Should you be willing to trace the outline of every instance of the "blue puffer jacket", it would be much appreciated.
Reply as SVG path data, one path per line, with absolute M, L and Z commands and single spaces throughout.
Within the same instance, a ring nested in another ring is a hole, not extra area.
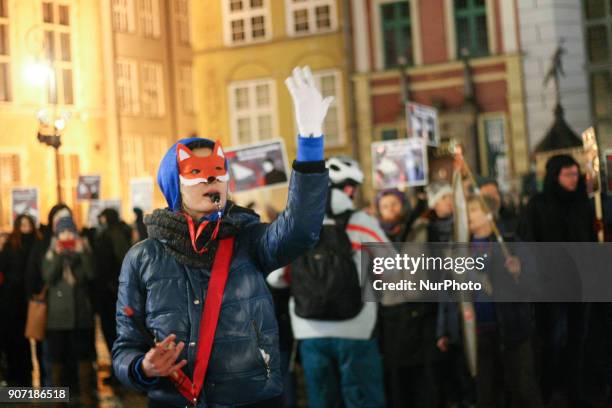
M 328 178 L 323 162 L 314 162 L 302 167 L 296 162 L 291 177 L 287 207 L 273 224 L 262 224 L 255 213 L 228 204 L 223 219 L 226 224 L 237 231 L 233 255 L 206 379 L 197 407 L 232 407 L 272 398 L 282 393 L 282 386 L 278 345 L 278 329 L 271 297 L 265 283 L 265 274 L 288 263 L 316 243 L 324 215 Z M 211 268 L 196 266 L 170 247 L 171 242 L 163 238 L 150 238 L 132 247 L 126 256 L 120 276 L 117 309 L 117 339 L 112 349 L 114 373 L 122 383 L 148 393 L 149 398 L 169 407 L 184 407 L 188 402 L 166 378 L 149 382 L 141 378 L 135 366 L 149 348 L 131 319 L 140 319 L 159 340 L 173 333 L 177 335 L 177 342 L 184 341 L 186 346 L 178 360 L 187 359 L 188 363 L 183 370 L 191 379 L 194 369 L 200 321 Z M 186 231 L 177 214 L 168 210 L 158 210 L 153 215 L 166 213 L 170 225 L 177 231 Z M 136 316 L 130 319 L 123 312 L 125 306 L 131 306 Z M 259 349 L 263 349 L 270 357 L 269 364 L 265 363 Z M 185 236 L 186 246 L 190 245 L 189 238 Z

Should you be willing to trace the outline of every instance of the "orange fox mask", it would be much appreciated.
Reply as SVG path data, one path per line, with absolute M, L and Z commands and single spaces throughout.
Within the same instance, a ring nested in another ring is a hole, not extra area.
M 179 143 L 176 148 L 180 182 L 186 186 L 192 186 L 201 183 L 212 183 L 215 181 L 225 182 L 229 180 L 229 176 L 225 156 L 220 141 L 217 140 L 213 147 L 211 155 L 204 157 L 197 156 L 186 146 Z

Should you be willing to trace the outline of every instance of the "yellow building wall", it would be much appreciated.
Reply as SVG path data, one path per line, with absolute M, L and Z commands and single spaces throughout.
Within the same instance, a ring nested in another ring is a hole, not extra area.
M 228 87 L 232 82 L 265 78 L 274 78 L 276 92 L 277 118 L 279 132 L 278 136 L 284 139 L 290 165 L 296 155 L 296 129 L 291 97 L 284 83 L 294 67 L 308 65 L 313 71 L 335 69 L 341 73 L 343 99 L 344 127 L 345 140 L 341 146 L 326 149 L 326 155 L 351 152 L 350 135 L 348 130 L 347 79 L 342 29 L 343 19 L 341 2 L 337 1 L 336 7 L 338 18 L 337 30 L 331 33 L 294 37 L 287 36 L 285 1 L 270 1 L 272 37 L 268 42 L 229 47 L 224 44 L 224 21 L 220 1 L 207 2 L 193 2 L 194 42 L 194 71 L 198 111 L 197 126 L 200 137 L 220 138 L 226 147 L 231 146 L 231 136 Z M 286 189 L 279 188 L 254 194 L 242 193 L 235 198 L 241 205 L 253 200 L 261 204 L 269 204 L 278 210 L 284 208 Z
M 38 142 L 36 136 L 38 125 L 36 114 L 40 108 L 50 108 L 46 101 L 44 86 L 34 85 L 26 78 L 27 67 L 40 57 L 39 42 L 42 31 L 39 24 L 42 20 L 41 2 L 37 0 L 9 0 L 9 36 L 11 55 L 11 66 L 12 102 L 0 103 L 0 152 L 18 153 L 20 157 L 21 182 L 14 187 L 37 187 L 39 191 L 39 207 L 42 221 L 46 223 L 48 210 L 56 203 L 56 173 L 53 149 Z M 73 61 L 73 77 L 75 105 L 57 108 L 66 111 L 71 115 L 62 139 L 61 153 L 78 154 L 81 174 L 100 174 L 102 178 L 102 199 L 119 195 L 118 183 L 109 163 L 112 163 L 109 141 L 105 132 L 104 88 L 107 84 L 103 75 L 102 66 L 100 14 L 99 1 L 81 0 L 64 3 L 70 5 L 71 39 L 71 49 Z M 86 205 L 81 204 L 77 222 L 82 225 L 86 216 Z M 4 230 L 9 229 L 12 221 L 3 215 L 0 226 Z M 2 203 L 10 206 L 10 197 L 2 196 Z M 72 196 L 63 200 L 71 205 L 75 204 Z

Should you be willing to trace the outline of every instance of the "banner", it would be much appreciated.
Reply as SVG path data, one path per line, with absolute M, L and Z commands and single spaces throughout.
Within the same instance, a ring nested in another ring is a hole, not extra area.
M 103 210 L 107 208 L 112 208 L 116 210 L 121 217 L 121 203 L 120 199 L 109 199 L 107 200 L 96 200 L 90 201 L 89 205 L 88 216 L 88 223 L 89 227 L 95 227 L 99 226 L 98 217 Z
M 101 175 L 81 175 L 78 180 L 77 189 L 77 201 L 90 200 L 98 200 L 100 197 L 100 193 Z
M 428 167 L 426 145 L 421 139 L 415 138 L 411 138 L 380 142 L 376 142 L 372 144 L 372 158 L 373 186 L 377 189 L 399 188 L 417 186 L 422 186 L 427 184 Z
M 263 188 L 287 186 L 288 182 L 288 170 L 286 150 L 282 139 L 277 140 L 242 146 L 237 147 L 226 150 L 225 154 L 229 162 L 230 178 L 229 186 L 231 191 L 235 193 L 243 192 Z
M 38 224 L 40 215 L 38 203 L 38 188 L 13 188 L 11 191 L 12 203 L 11 207 L 12 213 L 12 218 L 13 222 L 20 214 L 27 214 L 33 217 Z
M 407 122 L 408 136 L 420 139 L 430 146 L 437 147 L 440 141 L 438 115 L 437 109 L 424 105 L 412 102 L 408 102 L 406 105 L 406 118 Z
M 132 209 L 137 207 L 141 209 L 145 212 L 150 212 L 153 208 L 153 192 L 154 186 L 153 179 L 149 177 L 144 178 L 139 178 L 131 179 L 130 183 L 131 203 Z

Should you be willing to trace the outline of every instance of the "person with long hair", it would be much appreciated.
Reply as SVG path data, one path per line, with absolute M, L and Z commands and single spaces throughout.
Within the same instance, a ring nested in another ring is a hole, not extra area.
M 7 360 L 7 368 L 6 379 L 9 386 L 19 386 L 23 387 L 32 385 L 32 370 L 30 346 L 29 342 L 24 336 L 25 324 L 27 316 L 28 298 L 26 290 L 26 270 L 28 257 L 35 243 L 43 238 L 36 228 L 35 219 L 29 215 L 21 214 L 15 219 L 12 231 L 0 256 L 0 272 L 4 275 L 0 284 L 0 327 L 4 332 L 3 339 L 3 347 Z

